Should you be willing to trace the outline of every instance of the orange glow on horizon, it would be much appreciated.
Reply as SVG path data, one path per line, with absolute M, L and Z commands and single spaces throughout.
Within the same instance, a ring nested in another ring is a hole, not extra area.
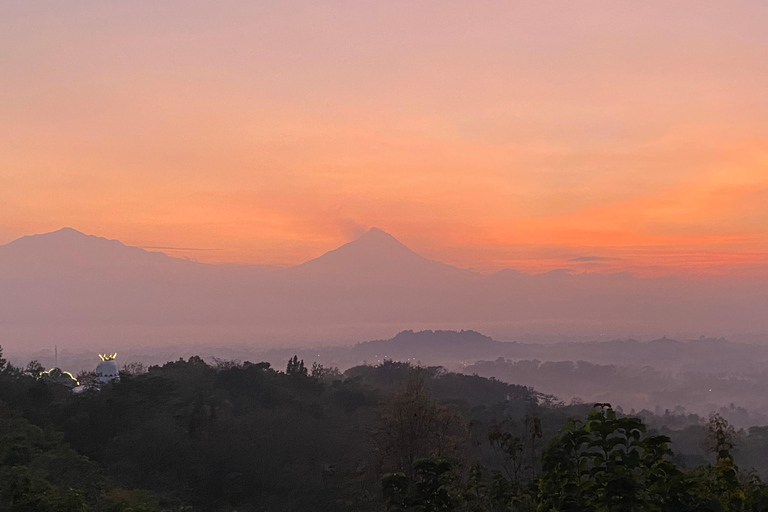
M 65 226 L 170 254 L 215 263 L 298 264 L 350 240 L 367 227 L 379 226 L 425 257 L 487 272 L 507 267 L 535 273 L 564 267 L 579 271 L 667 274 L 768 275 L 768 6 L 651 1 L 630 5 L 489 2 L 482 7 L 394 2 L 368 4 L 232 1 L 225 9 L 174 1 L 155 6 L 88 2 L 79 6 L 15 4 L 0 19 L 0 117 L 0 243 Z

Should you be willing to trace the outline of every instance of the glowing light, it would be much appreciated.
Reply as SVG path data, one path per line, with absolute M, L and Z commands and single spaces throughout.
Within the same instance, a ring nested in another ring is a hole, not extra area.
M 39 378 L 43 378 L 44 375 L 51 376 L 53 371 L 56 370 L 62 375 L 66 375 L 70 377 L 76 384 L 78 386 L 80 385 L 79 381 L 70 372 L 59 369 L 61 368 L 54 367 L 50 369 L 41 373 L 39 377 Z

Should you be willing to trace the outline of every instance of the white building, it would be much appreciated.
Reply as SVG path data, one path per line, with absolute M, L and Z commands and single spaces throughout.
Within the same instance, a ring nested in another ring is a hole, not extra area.
M 97 366 L 95 371 L 96 375 L 96 380 L 101 384 L 103 384 L 119 378 L 119 370 L 115 360 L 117 353 L 112 354 L 99 354 L 101 361 Z

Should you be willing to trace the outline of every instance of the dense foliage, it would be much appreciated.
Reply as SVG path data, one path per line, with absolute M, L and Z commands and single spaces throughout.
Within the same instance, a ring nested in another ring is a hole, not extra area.
M 211 364 L 195 357 L 145 369 L 139 365 L 127 366 L 119 381 L 100 386 L 91 379 L 87 391 L 77 394 L 57 382 L 40 377 L 39 364 L 17 369 L 3 360 L 0 351 L 0 511 L 106 512 L 175 511 L 433 510 L 502 511 L 525 510 L 698 510 L 749 511 L 768 510 L 768 491 L 758 480 L 738 472 L 733 455 L 738 435 L 719 415 L 712 418 L 708 427 L 711 462 L 689 469 L 671 454 L 669 437 L 647 432 L 642 419 L 621 416 L 608 407 L 565 406 L 530 389 L 489 379 L 388 361 L 376 366 L 359 366 L 342 373 L 292 358 L 283 372 L 267 364 L 216 360 Z

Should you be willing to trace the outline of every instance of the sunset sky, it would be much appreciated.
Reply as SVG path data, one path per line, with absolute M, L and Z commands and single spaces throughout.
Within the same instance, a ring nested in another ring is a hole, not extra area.
M 3 0 L 0 4 L 0 242 L 66 227 L 202 261 L 293 265 L 324 253 L 372 226 L 386 230 L 425 257 L 483 271 L 511 268 L 533 272 L 565 267 L 580 271 L 630 271 L 642 275 L 706 273 L 768 274 L 768 1 L 745 1 L 369 1 L 67 1 Z

